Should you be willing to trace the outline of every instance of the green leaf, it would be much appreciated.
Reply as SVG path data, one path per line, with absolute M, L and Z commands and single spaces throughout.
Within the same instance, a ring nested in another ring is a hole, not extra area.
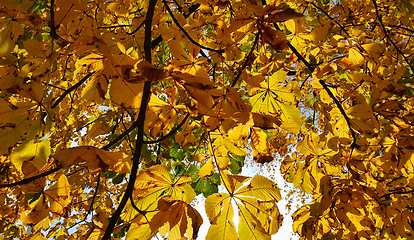
M 243 167 L 244 163 L 245 156 L 238 156 L 235 158 L 231 158 L 230 162 L 229 169 L 232 174 L 237 174 L 241 172 Z
M 102 176 L 108 179 L 115 177 L 117 174 L 116 172 L 112 171 L 108 171 L 104 173 L 103 172 Z
M 117 176 L 112 179 L 112 181 L 114 184 L 118 184 L 122 182 L 123 181 L 126 174 L 124 173 L 120 174 L 117 175 Z

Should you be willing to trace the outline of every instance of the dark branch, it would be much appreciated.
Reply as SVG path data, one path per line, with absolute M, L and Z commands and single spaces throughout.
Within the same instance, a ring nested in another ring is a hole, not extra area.
M 257 33 L 253 44 L 251 49 L 250 50 L 249 54 L 246 57 L 244 63 L 242 67 L 239 71 L 232 83 L 231 86 L 232 87 L 234 87 L 235 86 L 243 71 L 247 66 L 249 59 L 253 53 L 255 48 L 257 44 L 261 34 L 261 30 L 259 29 Z
M 413 190 L 405 191 L 401 191 L 391 192 L 383 195 L 379 198 L 384 198 L 388 197 L 392 195 L 399 194 L 407 194 L 414 193 L 414 188 Z
M 121 27 L 119 28 L 127 27 L 131 27 L 131 25 L 115 25 L 113 26 L 101 26 L 97 28 L 99 29 L 103 29 L 116 28 Z
M 328 94 L 335 103 L 338 108 L 345 119 L 348 127 L 350 131 L 353 141 L 351 144 L 351 146 L 352 148 L 356 146 L 356 136 L 355 132 L 351 126 L 351 123 L 349 118 L 342 106 L 341 104 L 329 88 L 329 87 L 323 80 L 319 80 L 319 82 L 327 92 Z
M 126 33 L 129 35 L 133 35 L 134 34 L 144 25 L 145 21 L 143 21 L 135 30 L 130 33 Z
M 52 109 L 56 108 L 59 104 L 66 96 L 67 95 L 71 92 L 76 89 L 86 81 L 89 77 L 93 75 L 96 71 L 94 71 L 89 73 L 85 76 L 77 83 L 65 91 L 59 98 L 51 107 Z
M 133 123 L 126 131 L 121 134 L 115 139 L 110 142 L 106 145 L 101 148 L 101 149 L 105 150 L 109 150 L 111 148 L 120 141 L 126 136 L 133 130 L 137 127 L 138 122 L 137 121 Z
M 325 11 L 321 8 L 317 6 L 314 2 L 310 2 L 312 3 L 310 4 L 319 10 L 323 13 L 331 20 L 335 22 L 345 33 L 349 38 L 352 38 L 343 26 L 336 20 L 332 17 Z
M 385 36 L 390 42 L 394 47 L 399 54 L 401 54 L 404 60 L 407 64 L 411 70 L 413 72 L 414 72 L 414 68 L 410 63 L 410 62 L 401 50 L 397 47 L 393 40 L 392 40 L 388 34 L 384 24 L 382 20 L 382 16 L 379 13 L 378 7 L 376 1 L 377 0 L 372 0 L 375 10 L 377 17 L 378 20 L 380 24 Z
M 189 10 L 188 14 L 184 13 L 183 14 L 184 18 L 186 19 L 197 10 L 200 5 L 201 4 L 194 4 L 196 5 L 192 5 L 188 10 Z M 162 40 L 163 40 L 161 35 L 160 35 L 154 39 L 151 44 L 153 50 Z
M 106 227 L 105 233 L 102 239 L 106 240 L 110 239 L 113 230 L 128 200 L 132 196 L 140 162 L 141 155 L 141 151 L 144 144 L 143 138 L 144 134 L 144 125 L 145 121 L 146 111 L 151 93 L 151 82 L 147 81 L 149 82 L 145 82 L 143 92 L 140 109 L 136 123 L 137 129 L 138 129 L 136 141 L 136 146 L 134 155 L 132 159 L 133 162 L 130 175 L 129 181 L 127 187 L 120 203 L 115 211 L 112 215 L 107 228 Z M 146 17 L 145 22 L 145 38 L 144 42 L 145 60 L 150 63 L 152 62 L 151 55 L 152 47 L 151 49 L 152 21 L 155 7 L 157 0 L 150 0 Z
M 4 184 L 0 185 L 0 188 L 14 187 L 15 186 L 27 184 L 36 180 L 43 177 L 47 176 L 60 170 L 62 168 L 58 167 L 56 168 L 54 168 L 40 174 L 29 178 L 24 179 L 20 181 L 8 184 Z
M 405 30 L 414 34 L 414 30 L 410 29 L 406 27 L 395 25 L 388 25 L 389 27 L 393 27 Z
M 338 99 L 337 99 L 324 81 L 320 80 L 319 81 L 320 83 L 331 98 L 334 102 L 346 121 L 352 137 L 353 139 L 353 143 L 352 141 L 351 146 L 353 149 L 356 145 L 356 136 L 355 132 L 351 126 L 351 123 L 349 118 Z M 303 62 L 310 72 L 311 74 L 315 69 L 315 67 L 314 67 L 299 53 L 295 47 L 288 42 L 288 46 L 301 62 Z M 274 23 L 275 28 L 279 31 L 280 29 L 276 23 Z
M 178 125 L 165 135 L 159 138 L 159 139 L 148 141 L 144 141 L 145 144 L 151 144 L 158 143 L 166 139 L 178 131 L 183 125 L 188 118 L 189 118 L 190 114 L 187 114 L 184 119 L 183 119 L 179 125 Z
M 224 52 L 224 50 L 220 49 L 213 49 L 202 45 L 197 42 L 191 38 L 191 37 L 184 28 L 180 25 L 178 21 L 174 16 L 171 10 L 166 1 L 162 1 L 164 2 L 164 5 L 171 17 L 174 22 L 179 28 L 182 32 L 188 39 L 190 42 L 203 49 L 210 51 L 215 52 L 220 54 Z

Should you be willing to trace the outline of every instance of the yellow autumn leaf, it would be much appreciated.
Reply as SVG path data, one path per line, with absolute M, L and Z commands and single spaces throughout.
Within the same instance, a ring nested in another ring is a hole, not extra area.
M 362 48 L 370 54 L 375 58 L 377 58 L 383 54 L 385 52 L 386 48 L 381 44 L 376 42 L 371 42 L 373 43 L 364 44 L 363 43 Z
M 101 72 L 95 74 L 92 78 L 88 80 L 87 84 L 83 90 L 82 89 L 81 97 L 85 99 L 89 102 L 94 102 L 98 104 L 104 102 L 106 93 L 107 93 L 108 87 L 108 80 L 106 75 Z
M 175 180 L 171 179 L 170 173 L 167 167 L 163 165 L 156 165 L 151 167 L 145 171 L 139 173 L 136 180 L 135 184 L 135 188 L 133 194 L 136 206 L 141 210 L 150 211 L 156 209 L 159 198 L 164 194 L 166 194 L 179 200 L 189 204 L 194 198 L 196 194 L 189 184 L 191 177 L 187 176 L 182 176 Z
M 304 205 L 306 206 L 303 206 L 295 212 L 293 213 L 292 217 L 294 221 L 292 227 L 294 232 L 301 234 L 302 232 L 303 226 L 304 228 L 303 224 L 311 218 L 311 214 L 309 205 Z
M 42 57 L 46 57 L 45 53 L 43 50 L 43 46 L 37 40 L 33 39 L 28 39 L 30 40 L 24 41 L 24 47 L 29 54 L 33 56 Z
M 213 159 L 211 158 L 200 168 L 199 172 L 199 176 L 202 178 L 206 176 L 209 176 L 213 174 L 214 172 L 214 168 Z
M 68 180 L 66 176 L 62 174 L 56 182 L 45 191 L 45 195 L 48 197 L 50 204 L 50 211 L 53 212 L 60 214 L 64 214 L 65 210 L 64 209 L 70 204 L 72 200 L 71 195 L 71 186 L 68 182 Z
M 270 15 L 270 16 L 264 19 L 263 20 L 263 21 L 275 23 L 276 22 L 283 22 L 290 19 L 299 18 L 303 16 L 303 15 L 296 12 L 295 11 L 294 9 L 288 8 L 288 9 L 278 12 L 271 14 Z
M 269 151 L 269 145 L 268 138 L 265 132 L 259 128 L 254 127 L 252 128 L 251 129 L 251 137 L 253 145 L 252 144 L 253 154 L 254 156 L 261 153 L 268 153 Z
M 60 150 L 56 152 L 53 156 L 59 166 L 66 168 L 76 164 L 85 163 L 91 171 L 101 171 L 109 168 L 120 173 L 126 173 L 130 171 L 132 163 L 130 159 L 126 154 L 119 152 L 111 152 L 97 148 L 89 146 L 80 146 L 72 148 Z
M 29 161 L 39 170 L 45 165 L 50 154 L 50 141 L 46 140 L 39 142 L 33 140 L 23 144 L 16 148 L 14 152 L 10 156 L 12 162 L 19 171 L 22 171 L 22 166 L 24 161 Z
M 181 60 L 185 60 L 191 62 L 192 62 L 192 60 L 184 50 L 179 40 L 170 40 L 168 44 L 170 52 L 173 56 L 174 57 Z
M 186 236 L 192 236 L 189 238 L 195 238 L 201 225 L 203 221 L 201 216 L 192 206 L 177 199 L 173 197 L 166 196 L 159 200 L 158 207 L 161 211 L 155 214 L 151 220 L 150 224 L 152 232 L 156 232 L 159 228 L 164 227 L 169 231 L 169 239 L 180 239 Z
M 351 59 L 355 65 L 362 65 L 365 61 L 363 56 L 357 48 L 351 48 L 349 51 L 349 59 Z
M 281 104 L 279 105 L 282 111 L 281 113 L 281 117 L 282 123 L 280 127 L 284 129 L 288 130 L 295 134 L 299 133 L 301 129 L 301 114 L 299 109 L 292 105 L 288 104 Z
M 6 56 L 12 52 L 15 46 L 15 45 L 14 41 L 10 38 L 9 33 L 9 29 L 11 28 L 7 27 L 6 28 L 0 31 L 0 57 L 2 57 Z
M 238 175 L 231 175 L 222 170 L 221 174 L 222 184 L 230 194 L 215 194 L 208 197 L 206 201 L 206 213 L 213 225 L 209 228 L 208 239 L 218 238 L 225 239 L 229 239 L 234 236 L 234 224 L 232 220 L 233 211 L 230 199 L 236 199 L 236 203 L 239 211 L 239 226 L 238 237 L 241 239 L 270 239 L 270 235 L 274 234 L 280 227 L 283 218 L 278 211 L 276 204 L 281 198 L 278 187 L 271 181 L 261 176 L 256 176 L 246 185 L 250 178 Z
M 271 239 L 270 235 L 269 235 L 254 215 L 252 215 L 252 212 L 248 210 L 246 206 L 249 206 L 247 205 L 237 204 L 240 210 L 240 213 L 238 229 L 239 239 L 242 240 L 258 239 L 269 240 Z M 255 209 L 257 213 L 258 210 Z
M 319 43 L 318 42 L 326 39 L 329 32 L 333 26 L 334 25 L 330 22 L 323 25 L 321 25 L 313 29 L 312 32 L 306 35 L 305 34 L 305 38 L 315 43 Z
M 153 232 L 152 232 L 149 224 L 144 224 L 132 223 L 128 231 L 126 236 L 126 240 L 146 239 L 152 239 L 150 238 L 154 235 Z
M 236 228 L 234 222 L 234 212 L 233 207 L 231 203 L 231 199 L 229 194 L 222 194 L 216 193 L 211 195 L 206 199 L 205 206 L 206 213 L 209 219 L 212 224 L 209 229 L 205 240 L 215 240 L 219 239 L 228 240 L 237 239 L 237 235 Z
M 128 108 L 132 108 L 139 109 L 141 105 L 142 93 L 143 91 L 144 83 L 140 83 L 136 84 L 127 82 L 120 78 L 118 77 L 112 79 L 111 86 L 109 92 L 112 101 L 118 105 Z
M 33 208 L 29 214 L 23 219 L 23 224 L 30 224 L 35 225 L 41 221 L 45 218 L 49 216 L 50 209 L 49 208 L 48 204 L 45 200 L 43 193 L 36 202 L 32 203 L 33 207 Z
M 230 138 L 226 136 L 221 133 L 222 131 L 221 129 L 217 129 L 217 130 L 210 134 L 213 141 L 213 145 L 219 147 L 224 146 L 227 150 L 236 155 L 243 156 L 241 155 L 245 155 L 245 148 L 234 142 Z

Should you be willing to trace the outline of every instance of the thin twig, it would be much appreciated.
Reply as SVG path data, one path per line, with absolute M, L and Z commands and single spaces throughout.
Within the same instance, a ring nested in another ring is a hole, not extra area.
M 319 10 L 323 13 L 331 20 L 335 22 L 345 33 L 349 38 L 352 38 L 343 26 L 336 20 L 332 17 L 325 11 L 321 8 L 317 6 L 314 2 L 310 2 L 312 3 L 310 4 Z
M 395 192 L 391 192 L 383 195 L 379 197 L 382 198 L 387 197 L 391 195 L 398 194 L 407 194 L 414 193 L 414 189 L 409 191 L 405 191 L 399 192 L 400 191 Z
M 201 4 L 194 4 L 196 5 L 192 5 L 188 10 L 189 10 L 188 14 L 184 13 L 182 13 L 185 19 L 186 19 L 197 10 L 200 5 Z M 152 41 L 151 46 L 152 44 L 152 49 L 153 49 L 163 40 L 162 35 L 159 35 Z
M 393 27 L 402 29 L 408 31 L 412 33 L 414 33 L 414 30 L 410 29 L 406 27 L 395 25 L 388 25 L 389 27 Z
M 320 83 L 324 89 L 328 94 L 334 102 L 341 113 L 345 119 L 350 132 L 353 139 L 353 143 L 352 141 L 351 146 L 352 149 L 357 146 L 356 143 L 356 134 L 353 128 L 352 128 L 350 120 L 348 116 L 345 112 L 341 104 L 331 91 L 328 86 L 324 81 L 320 80 L 319 81 Z M 288 46 L 300 61 L 303 62 L 310 72 L 311 74 L 315 69 L 316 68 L 312 66 L 297 50 L 293 45 L 288 42 Z M 274 23 L 275 28 L 279 31 L 280 29 L 276 23 Z
M 226 50 L 222 49 L 213 49 L 202 45 L 197 42 L 193 39 L 191 37 L 186 30 L 182 27 L 178 21 L 174 16 L 167 2 L 164 0 L 163 2 L 165 7 L 170 15 L 175 24 L 177 25 L 182 32 L 188 39 L 190 42 L 199 47 L 203 49 L 221 54 L 222 53 Z
M 106 145 L 100 149 L 107 150 L 111 148 L 120 141 L 126 136 L 133 130 L 137 127 L 138 122 L 136 120 L 130 127 L 116 138 L 110 142 Z
M 27 184 L 36 180 L 43 177 L 47 176 L 56 172 L 63 168 L 59 167 L 56 167 L 58 168 L 54 168 L 40 174 L 29 178 L 24 179 L 20 181 L 8 184 L 2 184 L 1 183 L 0 188 L 14 187 L 15 186 Z
M 231 86 L 232 87 L 234 87 L 235 86 L 243 71 L 247 66 L 249 59 L 253 53 L 255 48 L 258 43 L 261 34 L 261 30 L 259 29 L 257 33 L 253 44 L 251 49 L 250 50 L 249 54 L 246 57 L 244 63 L 242 67 L 239 71 L 232 83 Z
M 379 13 L 378 7 L 376 1 L 377 0 L 372 0 L 375 10 L 377 17 L 378 20 L 380 24 L 385 36 L 390 42 L 394 47 L 399 54 L 401 54 L 404 60 L 407 64 L 411 70 L 413 72 L 414 72 L 414 68 L 410 63 L 410 62 L 401 50 L 397 47 L 393 40 L 392 40 L 388 34 L 384 24 L 382 20 L 382 16 Z
M 57 107 L 58 105 L 66 96 L 67 95 L 80 86 L 91 76 L 97 71 L 94 71 L 89 73 L 85 76 L 77 83 L 65 91 L 59 98 L 51 107 L 53 109 Z
M 167 134 L 159 138 L 159 139 L 147 141 L 144 141 L 144 144 L 151 144 L 158 143 L 166 139 L 178 131 L 184 124 L 188 118 L 189 118 L 190 114 L 187 114 L 183 120 L 182 120 L 180 124 L 179 124 L 168 132 Z
M 100 29 L 104 29 L 115 28 L 122 27 L 120 28 L 125 27 L 131 27 L 131 25 L 115 25 L 113 26 L 101 26 L 97 28 Z

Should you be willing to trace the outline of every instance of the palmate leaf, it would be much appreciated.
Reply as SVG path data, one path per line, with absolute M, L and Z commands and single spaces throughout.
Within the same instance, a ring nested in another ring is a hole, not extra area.
M 65 168 L 73 165 L 80 164 L 86 164 L 90 171 L 95 172 L 104 170 L 111 169 L 119 173 L 126 173 L 130 172 L 132 162 L 130 158 L 125 154 L 121 152 L 111 152 L 94 147 L 90 146 L 81 146 L 68 149 L 58 150 L 53 156 L 56 161 L 57 165 Z
M 193 239 L 197 236 L 198 230 L 201 225 L 203 221 L 201 216 L 191 205 L 180 200 L 174 197 L 166 196 L 159 200 L 158 205 L 159 212 L 152 218 L 150 222 L 150 226 L 153 232 L 156 232 L 159 228 L 161 236 L 162 234 L 164 237 L 167 230 L 169 234 L 169 239 L 180 239 L 186 236 L 189 236 L 189 238 Z
M 179 239 L 185 236 L 196 236 L 203 221 L 201 215 L 190 205 L 196 194 L 189 184 L 191 177 L 187 176 L 181 176 L 177 179 L 172 178 L 167 167 L 163 165 L 155 165 L 145 171 L 140 172 L 135 183 L 135 189 L 133 193 L 134 204 L 141 212 L 137 212 L 131 205 L 127 205 L 121 217 L 125 221 L 137 221 L 137 216 L 140 216 L 140 223 L 144 219 L 140 213 L 144 212 L 145 218 L 149 222 L 150 230 L 145 222 L 138 225 L 134 225 L 134 233 L 128 237 L 140 236 L 147 239 L 157 232 L 164 236 L 168 231 L 170 239 Z
M 249 101 L 253 107 L 252 112 L 268 115 L 279 115 L 282 123 L 281 127 L 286 130 L 288 130 L 296 134 L 301 130 L 301 114 L 299 109 L 292 104 L 301 96 L 297 86 L 297 82 L 290 82 L 287 84 L 283 84 L 286 80 L 286 72 L 282 70 L 279 70 L 272 75 L 266 82 L 261 82 L 259 87 L 252 87 L 249 91 L 250 97 Z
M 181 176 L 176 180 L 172 179 L 169 172 L 167 167 L 163 165 L 155 165 L 144 171 L 139 174 L 135 183 L 135 189 L 133 195 L 136 205 L 140 210 L 145 211 L 151 211 L 157 209 L 158 205 L 158 201 L 163 195 L 168 195 L 189 204 L 194 199 L 195 195 L 194 191 L 189 184 L 191 180 L 191 176 Z
M 237 239 L 237 234 L 234 222 L 234 212 L 233 207 L 231 203 L 231 199 L 230 194 L 224 193 L 225 194 L 215 193 L 207 198 L 205 205 L 206 213 L 212 223 L 207 234 L 206 239 L 226 239 L 230 240 Z
M 276 184 L 266 178 L 259 175 L 252 178 L 236 175 L 230 175 L 222 170 L 221 175 L 222 183 L 229 193 L 219 193 L 209 196 L 206 201 L 206 212 L 212 224 L 207 235 L 207 239 L 270 239 L 271 235 L 277 232 L 281 225 L 283 217 L 279 212 L 276 203 L 281 199 L 280 192 Z M 239 219 L 238 234 L 236 232 L 233 220 L 234 212 L 232 202 L 235 201 L 239 214 Z

